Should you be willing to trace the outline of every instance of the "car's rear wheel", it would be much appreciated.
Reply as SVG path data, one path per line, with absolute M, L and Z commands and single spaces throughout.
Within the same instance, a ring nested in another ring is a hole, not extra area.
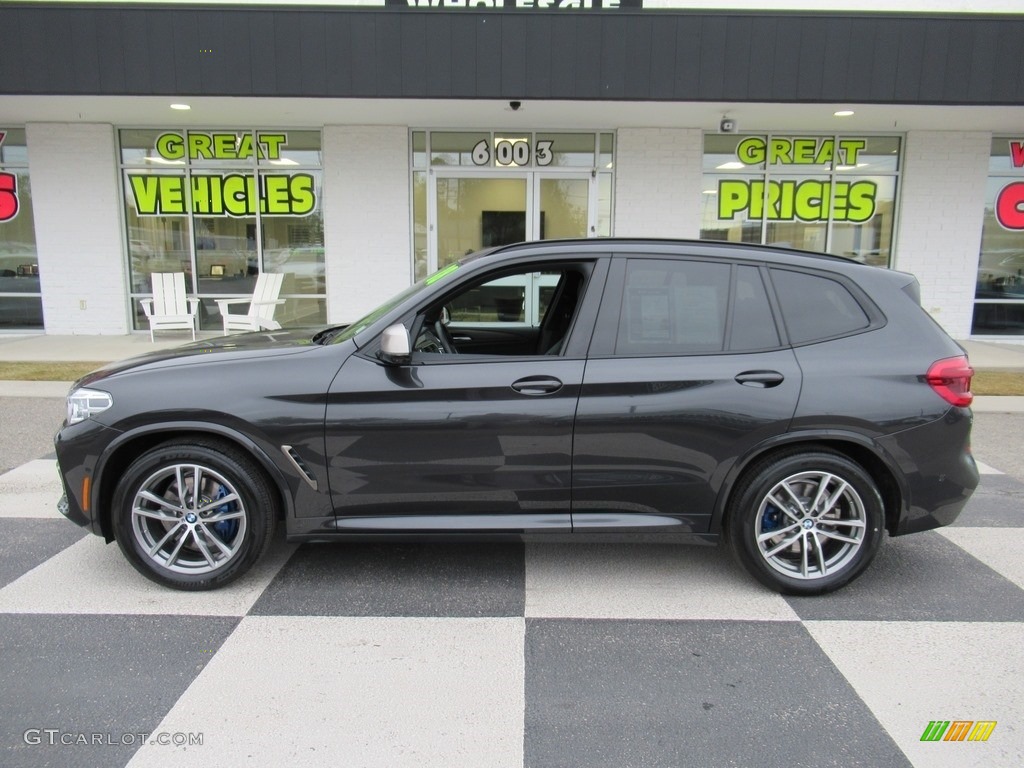
M 762 583 L 782 593 L 802 595 L 822 594 L 840 588 L 861 574 L 875 556 L 884 533 L 884 506 L 875 482 L 861 466 L 840 454 L 824 450 L 792 452 L 775 456 L 752 467 L 739 486 L 728 511 L 727 534 L 734 553 L 742 565 Z
M 263 471 L 247 455 L 232 446 L 215 442 L 168 442 L 145 453 L 130 465 L 116 488 L 114 500 L 114 533 L 119 545 L 130 563 L 146 577 L 164 585 L 183 590 L 200 590 L 221 587 L 245 573 L 268 547 L 276 520 L 275 497 Z

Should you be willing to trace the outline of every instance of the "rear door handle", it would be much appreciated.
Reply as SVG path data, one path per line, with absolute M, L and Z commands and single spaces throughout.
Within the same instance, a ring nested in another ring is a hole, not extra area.
M 777 386 L 784 381 L 784 376 L 780 372 L 767 370 L 759 370 L 757 371 L 746 371 L 736 375 L 735 380 L 739 383 L 746 386 L 761 388 L 769 388 Z
M 563 384 L 560 380 L 552 377 L 539 375 L 521 378 L 510 385 L 512 389 L 522 394 L 534 396 L 554 394 L 562 388 Z

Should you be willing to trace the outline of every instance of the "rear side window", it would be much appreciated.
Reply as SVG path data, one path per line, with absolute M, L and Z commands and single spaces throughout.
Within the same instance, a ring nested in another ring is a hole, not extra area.
M 785 270 L 772 269 L 772 280 L 781 305 L 782 315 L 792 344 L 797 344 L 820 340 L 851 333 L 867 328 L 871 322 L 868 315 L 846 287 L 837 281 L 823 276 Z
M 721 351 L 724 346 L 725 323 L 730 281 L 730 266 L 726 264 L 690 261 L 632 259 L 627 263 L 623 301 L 615 350 L 617 355 L 676 355 Z
M 736 285 L 729 346 L 730 351 L 743 352 L 776 348 L 781 344 L 770 305 L 760 272 L 756 267 L 740 266 L 737 270 Z

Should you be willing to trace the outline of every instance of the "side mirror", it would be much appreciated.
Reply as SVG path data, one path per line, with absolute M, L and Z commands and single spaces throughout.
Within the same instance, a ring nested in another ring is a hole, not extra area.
M 378 356 L 381 361 L 389 365 L 408 365 L 411 361 L 411 343 L 408 331 L 403 324 L 395 324 L 385 329 L 382 335 L 380 351 Z

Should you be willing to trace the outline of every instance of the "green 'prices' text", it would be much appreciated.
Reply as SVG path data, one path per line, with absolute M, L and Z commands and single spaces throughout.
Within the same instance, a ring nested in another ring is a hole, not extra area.
M 766 182 L 759 180 L 720 180 L 718 188 L 718 218 L 730 221 L 743 212 L 750 218 L 758 219 L 763 217 L 775 221 L 794 221 L 813 222 L 829 220 L 830 214 L 834 221 L 861 223 L 869 220 L 874 216 L 877 185 L 870 181 L 838 181 L 834 183 L 816 180 L 787 180 Z
M 859 223 L 868 222 L 875 215 L 878 187 L 875 181 L 864 179 L 837 180 L 789 178 L 777 177 L 773 179 L 721 179 L 718 183 L 718 219 L 733 220 L 738 216 L 773 221 L 791 221 L 814 222 L 829 221 Z M 826 166 L 841 170 L 853 170 L 859 167 L 859 156 L 868 144 L 865 139 L 854 138 L 808 137 L 804 138 L 751 136 L 740 141 L 736 149 L 736 159 L 744 166 L 775 167 Z

